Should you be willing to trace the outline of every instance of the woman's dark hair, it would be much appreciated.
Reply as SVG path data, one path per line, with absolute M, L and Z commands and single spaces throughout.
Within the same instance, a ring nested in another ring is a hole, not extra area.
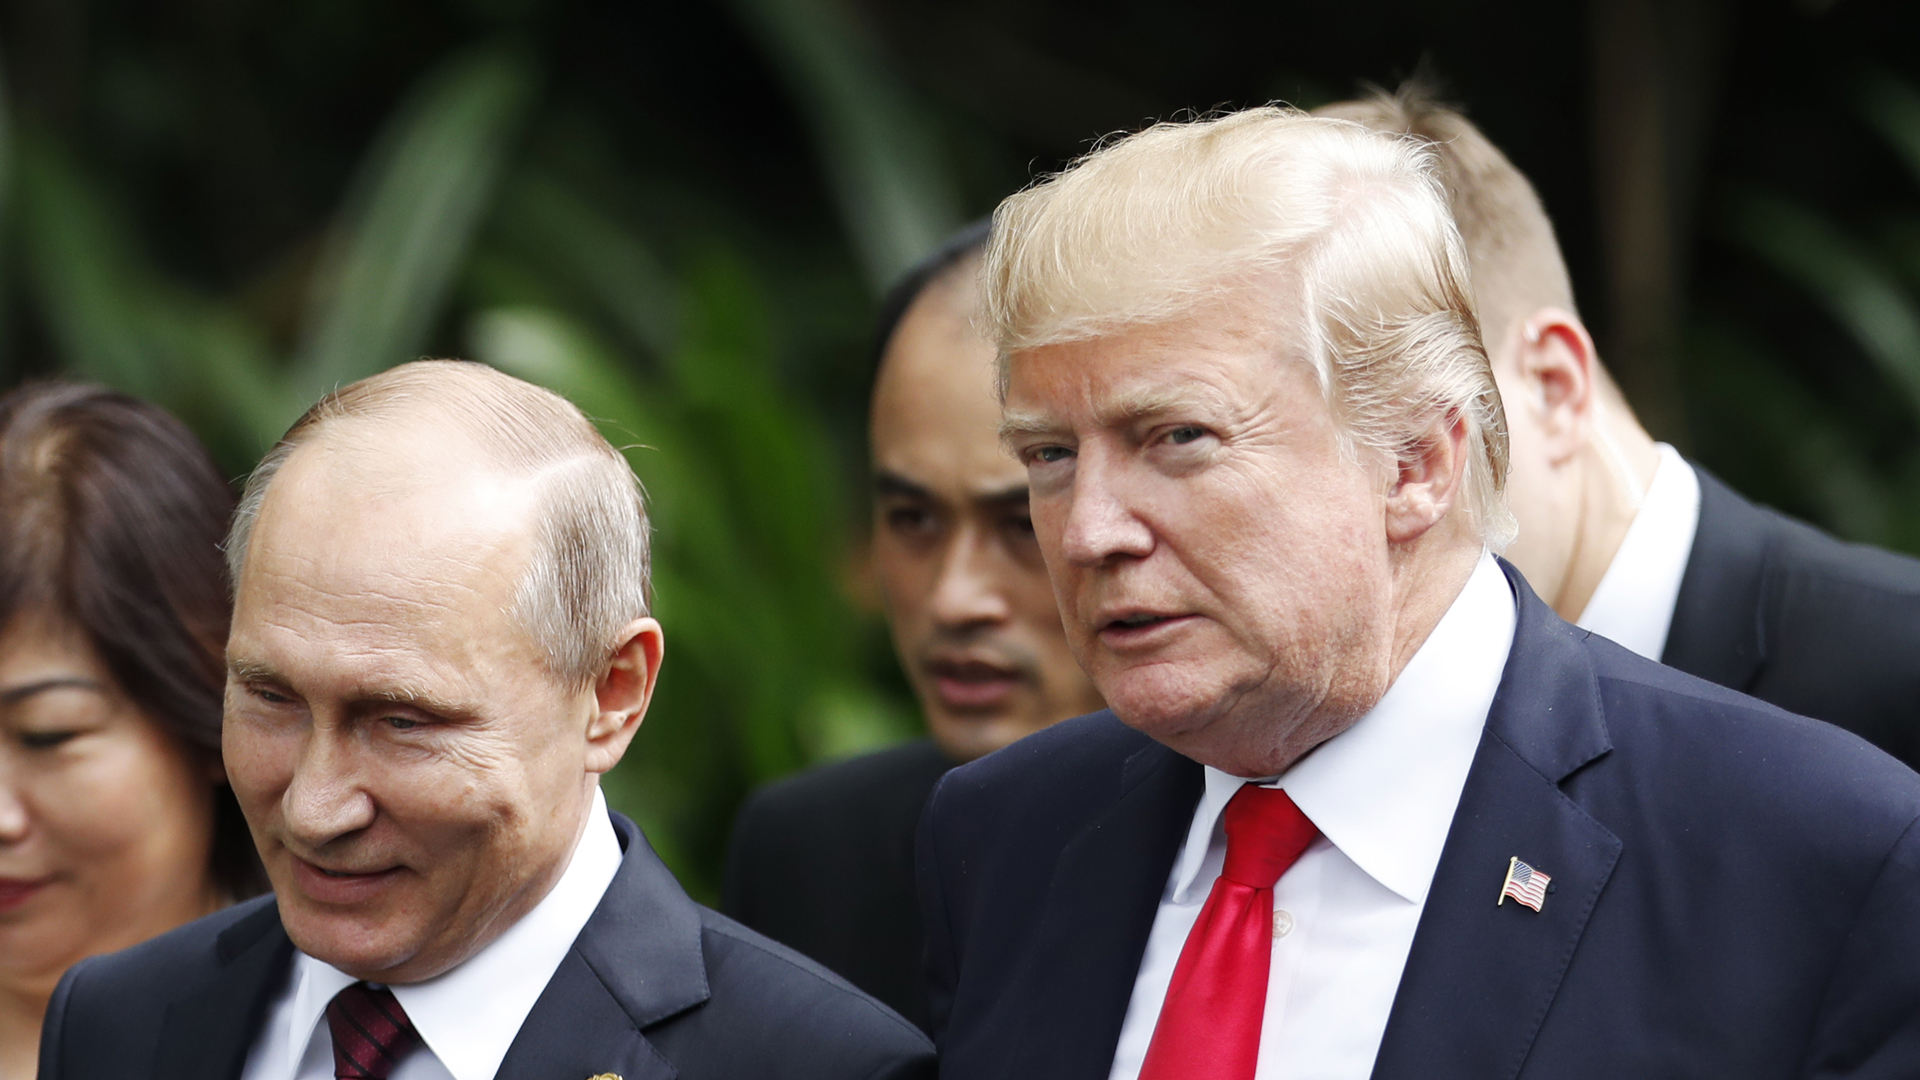
M 28 383 L 0 397 L 0 627 L 27 613 L 47 613 L 81 630 L 124 692 L 151 719 L 199 759 L 216 763 L 220 757 L 225 642 L 231 611 L 220 549 L 235 497 L 203 446 L 185 426 L 160 408 L 106 388 L 58 382 Z M 265 891 L 265 875 L 231 789 L 218 786 L 210 876 L 235 900 Z

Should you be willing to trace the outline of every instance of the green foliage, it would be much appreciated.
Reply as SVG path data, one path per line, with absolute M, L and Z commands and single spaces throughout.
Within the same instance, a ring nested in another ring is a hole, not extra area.
M 1692 336 L 1692 377 L 1718 409 L 1703 421 L 1717 444 L 1749 448 L 1737 484 L 1774 495 L 1853 538 L 1920 552 L 1920 449 L 1909 436 L 1883 447 L 1852 412 L 1823 402 L 1770 345 L 1723 316 L 1698 318 Z M 1737 187 L 1721 202 L 1718 225 L 1722 236 L 1751 254 L 1816 309 L 1869 361 L 1881 390 L 1874 402 L 1908 432 L 1920 421 L 1920 215 L 1910 208 L 1883 210 L 1863 229 L 1774 191 Z M 1877 71 L 1860 80 L 1855 100 L 1860 114 L 1920 183 L 1920 92 L 1892 74 Z

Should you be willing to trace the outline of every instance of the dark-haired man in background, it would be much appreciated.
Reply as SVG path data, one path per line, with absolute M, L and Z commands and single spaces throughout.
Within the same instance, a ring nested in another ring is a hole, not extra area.
M 875 490 L 873 557 L 898 653 L 924 712 L 931 737 L 786 779 L 757 793 L 741 812 L 730 853 L 723 908 L 740 921 L 822 962 L 922 1026 L 928 1022 L 921 968 L 922 940 L 913 880 L 913 832 L 927 795 L 943 772 L 1066 717 L 1098 710 L 1102 703 L 1068 648 L 1028 514 L 1025 470 L 1000 449 L 993 379 L 994 351 L 971 327 L 978 256 L 989 232 L 983 221 L 961 232 L 904 278 L 886 300 L 879 328 L 871 422 Z
M 1426 89 L 1413 83 L 1397 92 L 1328 106 L 1317 111 L 1389 132 L 1411 134 L 1432 144 L 1468 255 L 1485 341 L 1506 410 L 1512 450 L 1509 502 L 1521 531 L 1506 555 L 1562 617 L 1672 667 L 1854 731 L 1916 768 L 1920 762 L 1920 561 L 1834 538 L 1743 498 L 1724 483 L 1649 436 L 1604 368 L 1575 308 L 1569 276 L 1550 221 L 1526 177 L 1460 113 L 1436 104 Z

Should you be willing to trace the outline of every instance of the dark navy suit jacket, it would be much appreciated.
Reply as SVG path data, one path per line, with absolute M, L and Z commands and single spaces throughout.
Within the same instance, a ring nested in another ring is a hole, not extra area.
M 631 822 L 613 815 L 626 856 L 608 892 L 539 998 L 497 1073 L 498 1080 L 581 1080 L 605 1072 L 631 1080 L 762 1077 L 819 1080 L 932 1077 L 932 1049 L 920 1033 L 889 1010 L 812 962 L 689 900 Z M 237 1080 L 271 1001 L 289 974 L 294 951 L 270 896 L 222 912 L 124 952 L 83 962 L 67 973 L 52 999 L 42 1034 L 41 1080 Z
M 1651 1080 L 1655 1078 L 1920 1078 L 1920 776 L 1854 736 L 1655 664 L 1563 623 L 1507 568 L 1520 600 L 1516 638 L 1439 863 L 1375 1062 L 1376 1080 Z M 920 827 L 919 867 L 942 1076 L 962 1080 L 1098 1080 L 1107 1074 L 1150 926 L 1203 785 L 1201 767 L 1102 713 L 1061 724 L 948 774 L 936 789 Z M 1552 875 L 1542 912 L 1496 901 L 1512 855 Z
M 1741 497 L 1705 470 L 1695 467 L 1701 490 L 1699 522 L 1677 600 L 1662 662 L 1798 713 L 1835 723 L 1865 738 L 1914 767 L 1920 767 L 1920 560 L 1864 545 L 1849 544 Z

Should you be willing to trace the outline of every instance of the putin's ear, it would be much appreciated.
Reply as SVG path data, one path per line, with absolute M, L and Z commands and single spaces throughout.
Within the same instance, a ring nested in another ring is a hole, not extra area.
M 664 635 L 658 621 L 645 616 L 630 623 L 621 632 L 607 669 L 594 686 L 596 710 L 588 729 L 588 771 L 595 773 L 609 772 L 620 761 L 643 720 L 653 694 L 664 652 Z
M 1544 307 L 1533 312 L 1521 325 L 1514 355 L 1515 372 L 1523 388 L 1523 400 L 1505 402 L 1507 409 L 1528 408 L 1549 464 L 1559 466 L 1581 451 L 1590 436 L 1595 416 L 1596 349 L 1588 332 L 1577 316 L 1558 307 Z
M 1388 540 L 1393 543 L 1409 543 L 1422 537 L 1460 503 L 1468 451 L 1466 420 L 1455 412 L 1444 417 L 1428 436 L 1406 450 L 1395 464 L 1397 474 L 1386 496 L 1386 524 Z

